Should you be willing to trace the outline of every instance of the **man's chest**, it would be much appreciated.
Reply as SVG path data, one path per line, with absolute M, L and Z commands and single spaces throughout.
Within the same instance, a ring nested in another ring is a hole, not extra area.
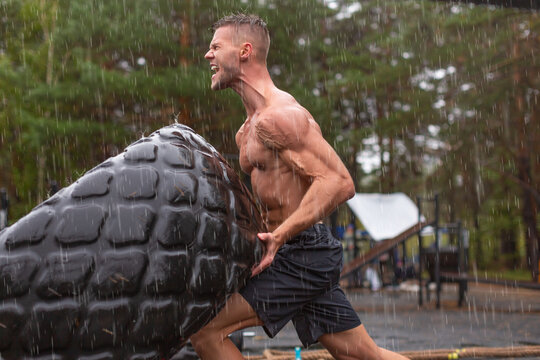
M 263 145 L 256 133 L 256 129 L 255 129 L 252 121 L 246 121 L 242 127 L 241 127 L 236 136 L 236 142 L 239 149 L 239 160 L 242 170 L 248 174 L 252 172 L 254 168 L 261 170 L 265 170 L 269 165 L 269 163 L 274 155 L 272 151 Z

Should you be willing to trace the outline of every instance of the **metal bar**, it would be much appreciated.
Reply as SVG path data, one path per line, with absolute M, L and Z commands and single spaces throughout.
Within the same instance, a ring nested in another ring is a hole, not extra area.
M 418 259 L 419 264 L 418 275 L 419 288 L 418 297 L 419 295 L 418 301 L 418 305 L 421 306 L 423 305 L 423 299 L 422 276 L 422 257 L 423 255 L 422 246 L 423 248 L 421 231 L 419 231 L 417 235 L 418 237 L 419 250 L 418 251 Z M 417 199 L 418 215 L 418 220 L 420 223 L 421 217 L 421 208 L 422 210 L 421 204 L 422 200 L 420 196 L 417 196 L 416 201 Z
M 341 273 L 341 277 L 343 278 L 352 274 L 358 269 L 377 257 L 393 248 L 401 242 L 406 240 L 418 232 L 427 225 L 424 221 L 420 223 L 416 224 L 393 238 L 376 243 L 368 252 L 362 254 L 345 265 Z
M 456 274 L 443 272 L 442 276 L 446 279 L 453 281 L 465 280 L 469 282 L 476 283 L 481 283 L 499 285 L 508 287 L 521 288 L 536 290 L 540 290 L 540 284 L 533 282 L 527 282 L 511 280 L 503 280 L 493 279 L 481 277 L 468 276 L 464 274 Z
M 457 237 L 458 245 L 457 243 L 458 249 L 458 272 L 461 273 L 465 273 L 465 269 L 464 248 L 462 230 L 462 225 L 461 221 L 458 221 L 458 233 Z
M 359 251 L 358 246 L 358 240 L 356 237 L 357 230 L 356 225 L 356 217 L 352 209 L 349 209 L 351 217 L 352 230 L 353 234 L 352 233 L 353 249 L 353 254 L 352 259 L 355 259 L 358 255 Z M 361 279 L 358 273 L 354 272 L 353 280 L 352 280 L 354 288 L 355 287 L 359 287 L 361 284 Z
M 435 196 L 435 253 L 436 251 L 435 258 L 435 278 L 437 289 L 436 309 L 440 309 L 440 294 L 441 290 L 440 273 L 440 260 L 439 237 L 439 196 L 437 193 Z
M 405 264 L 407 259 L 406 246 L 406 241 L 402 242 L 402 265 L 405 269 Z
M 492 5 L 496 6 L 512 8 L 531 9 L 540 9 L 540 2 L 537 0 L 434 0 L 441 2 L 464 3 L 470 3 L 478 5 Z

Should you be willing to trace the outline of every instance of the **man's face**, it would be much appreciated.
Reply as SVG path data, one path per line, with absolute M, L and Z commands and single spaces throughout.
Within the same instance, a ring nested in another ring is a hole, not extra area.
M 233 26 L 224 26 L 217 29 L 211 42 L 209 47 L 209 51 L 205 54 L 205 58 L 210 62 L 211 69 L 214 73 L 212 76 L 211 86 L 212 90 L 219 90 L 227 88 L 237 79 L 240 72 L 240 64 L 239 55 L 240 47 L 234 43 L 234 39 L 235 31 Z

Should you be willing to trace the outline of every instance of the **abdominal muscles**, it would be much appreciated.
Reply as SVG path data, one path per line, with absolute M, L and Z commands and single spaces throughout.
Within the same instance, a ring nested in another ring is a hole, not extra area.
M 269 231 L 273 231 L 276 228 L 297 209 L 304 195 L 308 188 L 308 183 L 299 177 L 294 175 L 292 171 L 286 167 L 279 167 L 274 169 L 262 170 L 255 168 L 252 170 L 251 177 L 252 185 L 254 194 L 258 199 L 262 207 L 263 217 L 265 220 Z

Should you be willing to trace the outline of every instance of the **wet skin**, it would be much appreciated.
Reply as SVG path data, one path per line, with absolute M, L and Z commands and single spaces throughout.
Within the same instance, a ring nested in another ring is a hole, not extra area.
M 266 251 L 260 263 L 253 269 L 253 275 L 258 274 L 270 265 L 279 248 L 289 239 L 327 216 L 338 206 L 354 195 L 354 185 L 347 170 L 334 150 L 324 139 L 320 129 L 309 112 L 305 109 L 289 94 L 274 86 L 264 62 L 255 60 L 259 49 L 254 38 L 250 38 L 249 31 L 236 32 L 233 25 L 217 28 L 206 56 L 214 73 L 211 86 L 214 91 L 229 88 L 240 94 L 247 113 L 247 118 L 235 136 L 240 155 L 240 164 L 243 171 L 250 175 L 254 194 L 260 203 L 268 232 L 257 234 Z M 239 329 L 263 324 L 253 309 L 240 294 L 235 293 L 230 297 L 225 306 L 213 320 L 190 339 L 201 359 L 242 359 L 242 355 L 230 340 L 227 335 Z M 338 333 L 322 335 L 318 340 L 338 359 L 405 359 L 399 355 L 377 347 L 362 325 L 352 329 Z
M 309 142 L 311 147 L 324 146 L 320 129 L 309 113 L 288 96 L 278 94 L 277 98 L 272 99 L 273 104 L 252 117 L 247 119 L 236 135 L 236 141 L 240 154 L 240 165 L 243 171 L 250 175 L 253 191 L 262 206 L 263 217 L 269 231 L 273 231 L 297 210 L 313 181 L 316 174 L 310 173 L 311 167 L 307 160 L 298 158 L 298 153 L 306 150 L 304 142 Z M 295 134 L 281 134 L 287 129 L 278 129 L 279 120 L 274 120 L 273 111 L 279 111 L 292 116 L 286 121 L 294 121 Z M 287 138 L 280 142 L 297 143 L 288 145 L 296 147 L 295 151 L 290 150 L 287 145 L 279 144 L 281 135 Z M 289 156 L 283 161 L 282 156 Z
M 277 249 L 289 239 L 326 216 L 336 207 L 354 194 L 354 188 L 348 172 L 335 152 L 323 138 L 319 127 L 307 110 L 302 107 L 289 95 L 277 89 L 273 89 L 265 99 L 265 105 L 246 120 L 236 137 L 240 153 L 240 164 L 243 171 L 250 174 L 254 193 L 261 205 L 263 214 L 269 233 L 259 234 L 259 238 L 265 243 L 267 252 L 260 265 L 254 269 L 254 275 L 269 266 Z
M 240 163 L 243 170 L 251 176 L 254 193 L 259 200 L 269 233 L 258 234 L 266 250 L 260 264 L 252 270 L 256 275 L 270 265 L 278 249 L 290 238 L 327 216 L 339 205 L 354 195 L 354 185 L 347 170 L 331 146 L 324 140 L 319 127 L 308 112 L 289 94 L 277 88 L 270 78 L 265 62 L 257 60 L 257 53 L 261 51 L 246 31 L 236 31 L 234 25 L 217 29 L 205 56 L 214 72 L 211 87 L 215 90 L 230 88 L 239 94 L 246 108 L 247 118 L 235 138 L 240 151 Z

